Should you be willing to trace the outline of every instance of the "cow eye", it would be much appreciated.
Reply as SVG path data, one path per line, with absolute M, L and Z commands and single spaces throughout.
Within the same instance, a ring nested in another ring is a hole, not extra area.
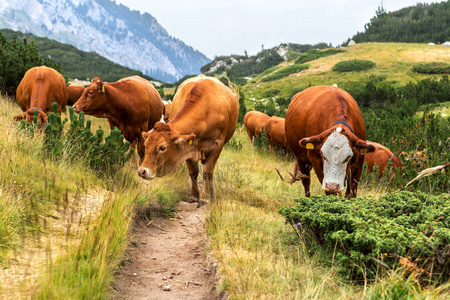
M 162 152 L 166 151 L 167 147 L 163 145 L 162 145 L 158 147 L 158 151 L 161 152 Z

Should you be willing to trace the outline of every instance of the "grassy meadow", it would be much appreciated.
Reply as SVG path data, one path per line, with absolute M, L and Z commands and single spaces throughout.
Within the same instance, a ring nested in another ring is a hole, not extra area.
M 42 134 L 30 136 L 18 130 L 11 117 L 22 112 L 14 100 L 1 97 L 0 124 L 0 251 L 0 298 L 75 299 L 103 299 L 112 297 L 111 284 L 131 239 L 130 229 L 137 218 L 151 218 L 157 215 L 173 217 L 176 202 L 188 199 L 190 192 L 190 180 L 184 164 L 170 175 L 150 181 L 143 180 L 136 175 L 136 167 L 127 164 L 112 178 L 101 177 L 87 167 L 86 158 L 51 160 L 44 155 Z M 334 260 L 335 253 L 304 243 L 297 229 L 286 222 L 277 210 L 282 206 L 294 204 L 294 199 L 305 195 L 301 183 L 287 184 L 278 177 L 275 167 L 285 176 L 292 171 L 294 162 L 257 149 L 249 142 L 242 127 L 238 127 L 232 141 L 242 144 L 242 149 L 238 150 L 230 144 L 225 147 L 217 164 L 214 176 L 216 201 L 207 217 L 206 228 L 209 243 L 207 255 L 218 264 L 218 290 L 226 292 L 233 299 L 445 299 L 449 286 L 423 287 L 410 278 L 403 278 L 401 271 L 392 270 L 387 277 L 380 277 L 374 282 L 365 281 L 357 284 L 343 279 Z M 242 88 L 249 103 L 248 108 L 252 110 L 251 98 L 261 99 L 268 90 L 279 89 L 280 95 L 290 96 L 293 90 L 311 85 L 340 83 L 344 81 L 360 81 L 372 75 L 385 77 L 387 81 L 401 84 L 429 77 L 411 72 L 414 63 L 430 61 L 450 61 L 450 49 L 419 44 L 389 44 L 367 43 L 346 48 L 346 52 L 308 62 L 310 69 L 272 82 L 260 82 L 264 74 L 254 78 Z M 363 173 L 357 195 L 379 197 L 389 190 L 388 180 Z M 335 62 L 349 59 L 365 59 L 373 61 L 378 65 L 367 73 L 352 72 L 344 75 L 330 71 Z M 85 117 L 92 120 L 93 131 L 101 126 L 108 135 L 110 125 L 103 119 Z M 324 194 L 320 184 L 313 173 L 311 194 Z M 449 102 L 434 109 L 448 115 Z M 280 67 L 267 71 L 266 76 Z

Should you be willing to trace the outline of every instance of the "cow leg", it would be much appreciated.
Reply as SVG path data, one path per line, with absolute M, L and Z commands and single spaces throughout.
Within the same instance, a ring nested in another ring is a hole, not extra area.
M 214 197 L 213 180 L 213 176 L 215 165 L 219 157 L 222 150 L 222 147 L 213 150 L 203 162 L 202 160 L 203 166 L 203 177 L 205 181 L 205 192 L 209 192 L 210 196 L 211 202 L 214 203 Z
M 195 162 L 189 159 L 186 162 L 191 180 L 192 184 L 191 191 L 191 196 L 196 199 L 196 201 L 200 203 L 200 196 L 197 178 L 198 178 L 199 170 L 198 162 Z
M 311 166 L 310 166 L 306 164 L 302 164 L 298 163 L 299 169 L 299 171 L 303 174 L 309 176 L 301 179 L 303 186 L 304 186 L 305 194 L 306 197 L 310 197 L 310 176 Z M 294 172 L 294 177 L 296 174 L 296 172 Z
M 346 197 L 346 198 L 350 199 L 351 198 L 355 198 L 357 195 L 357 190 L 361 175 L 362 171 L 361 168 L 356 168 L 351 174 L 350 178 L 348 179 L 352 182 L 351 183 L 347 182 Z
M 23 120 L 21 119 L 26 119 L 26 117 L 27 113 L 25 111 L 25 113 L 17 115 L 13 117 L 13 120 L 18 121 Z
M 131 143 L 130 148 L 132 148 L 134 150 L 132 154 L 130 164 L 133 166 L 137 166 L 136 152 L 136 148 L 137 140 L 135 140 Z
M 145 157 L 145 144 L 144 140 L 142 136 L 142 133 L 140 133 L 137 135 L 137 139 L 138 145 L 137 144 L 138 149 L 139 161 L 139 165 L 141 165 L 142 164 Z

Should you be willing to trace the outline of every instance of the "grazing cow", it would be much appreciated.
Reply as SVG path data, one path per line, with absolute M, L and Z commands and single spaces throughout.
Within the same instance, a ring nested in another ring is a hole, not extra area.
M 379 178 L 381 178 L 383 173 L 385 169 L 388 165 L 390 160 L 394 169 L 391 175 L 391 179 L 394 174 L 396 168 L 401 168 L 402 165 L 399 159 L 387 148 L 379 143 L 368 141 L 370 143 L 375 147 L 375 152 L 368 153 L 364 156 L 364 160 L 367 164 L 368 171 L 373 173 L 375 163 L 379 169 Z
M 236 128 L 238 116 L 238 94 L 227 87 L 216 78 L 201 75 L 188 79 L 180 85 L 172 103 L 172 110 L 173 116 L 169 123 L 157 122 L 152 131 L 143 134 L 146 138 L 146 156 L 137 173 L 145 179 L 151 179 L 155 177 L 161 177 L 171 172 L 186 160 L 192 183 L 191 195 L 200 203 L 200 195 L 197 180 L 199 169 L 198 162 L 201 161 L 203 165 L 203 175 L 205 182 L 205 191 L 209 192 L 212 202 L 213 200 L 213 174 L 215 165 L 224 146 L 231 138 Z
M 272 116 L 265 122 L 264 129 L 266 133 L 269 145 L 271 151 L 276 152 L 277 148 L 285 148 L 286 152 L 286 157 L 289 157 L 290 152 L 289 151 L 289 147 L 287 144 L 285 130 L 285 119 L 277 116 Z
M 81 96 L 83 93 L 85 89 L 85 87 L 84 86 L 70 85 L 66 88 L 68 88 L 69 96 L 68 100 L 67 105 L 72 106 L 73 106 Z
M 34 111 L 38 110 L 38 121 L 42 124 L 47 123 L 47 116 L 52 110 L 52 103 L 54 102 L 58 103 L 58 110 L 60 114 L 67 104 L 68 96 L 68 91 L 64 77 L 54 69 L 45 66 L 33 67 L 26 72 L 17 89 L 16 94 L 16 99 L 18 104 L 25 113 L 14 116 L 14 120 L 18 121 L 26 118 L 26 122 L 31 123 L 33 119 Z
M 164 106 L 160 96 L 152 83 L 138 76 L 131 76 L 112 83 L 104 83 L 98 77 L 94 78 L 92 82 L 85 90 L 82 95 L 73 106 L 76 113 L 83 111 L 85 114 L 100 118 L 107 118 L 111 129 L 117 126 L 126 140 L 130 142 L 132 148 L 137 148 L 141 163 L 145 154 L 145 147 L 142 132 L 146 132 L 154 126 L 162 117 Z
M 344 188 L 347 180 L 346 198 L 356 197 L 358 184 L 361 174 L 365 153 L 374 151 L 375 147 L 366 141 L 365 125 L 359 108 L 352 96 L 345 91 L 336 87 L 326 86 L 309 87 L 294 96 L 287 111 L 285 124 L 287 141 L 290 148 L 296 157 L 301 174 L 308 176 L 301 179 L 304 187 L 306 196 L 310 197 L 310 172 L 313 167 L 315 172 L 327 195 L 340 193 Z
M 244 124 L 247 134 L 249 138 L 250 142 L 252 142 L 254 137 L 261 137 L 261 130 L 262 130 L 264 126 L 266 121 L 270 118 L 269 116 L 261 112 L 257 111 L 249 111 L 244 117 Z

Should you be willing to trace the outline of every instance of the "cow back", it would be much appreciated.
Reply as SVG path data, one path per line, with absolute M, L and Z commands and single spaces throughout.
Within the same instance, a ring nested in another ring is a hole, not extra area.
M 376 150 L 371 153 L 367 153 L 364 158 L 364 162 L 368 163 L 367 164 L 368 172 L 373 172 L 375 163 L 378 167 L 380 172 L 380 177 L 381 174 L 388 165 L 390 160 L 394 169 L 403 167 L 399 160 L 389 149 L 384 146 L 380 144 L 375 142 L 370 142 L 375 146 Z
M 262 129 L 270 118 L 269 116 L 261 112 L 257 111 L 249 111 L 244 117 L 244 126 L 249 136 L 254 137 L 256 136 L 259 137 L 261 136 L 261 131 Z
M 285 146 L 286 142 L 285 127 L 285 119 L 280 117 L 275 116 L 271 116 L 266 122 L 264 128 L 266 132 L 269 142 L 270 143 L 276 146 L 281 147 Z
M 238 112 L 238 104 L 237 93 L 215 78 L 200 75 L 184 82 L 179 87 L 174 97 L 171 108 L 172 119 L 169 123 L 181 133 L 195 133 L 198 138 L 224 139 L 224 144 L 230 139 L 234 132 L 237 124 Z
M 16 98 L 17 102 L 23 111 L 26 111 L 31 108 L 37 108 L 45 113 L 48 113 L 52 111 L 52 103 L 54 102 L 58 103 L 58 111 L 61 113 L 68 101 L 68 92 L 65 79 L 59 72 L 51 68 L 44 66 L 30 68 L 25 74 L 18 87 L 16 93 Z

